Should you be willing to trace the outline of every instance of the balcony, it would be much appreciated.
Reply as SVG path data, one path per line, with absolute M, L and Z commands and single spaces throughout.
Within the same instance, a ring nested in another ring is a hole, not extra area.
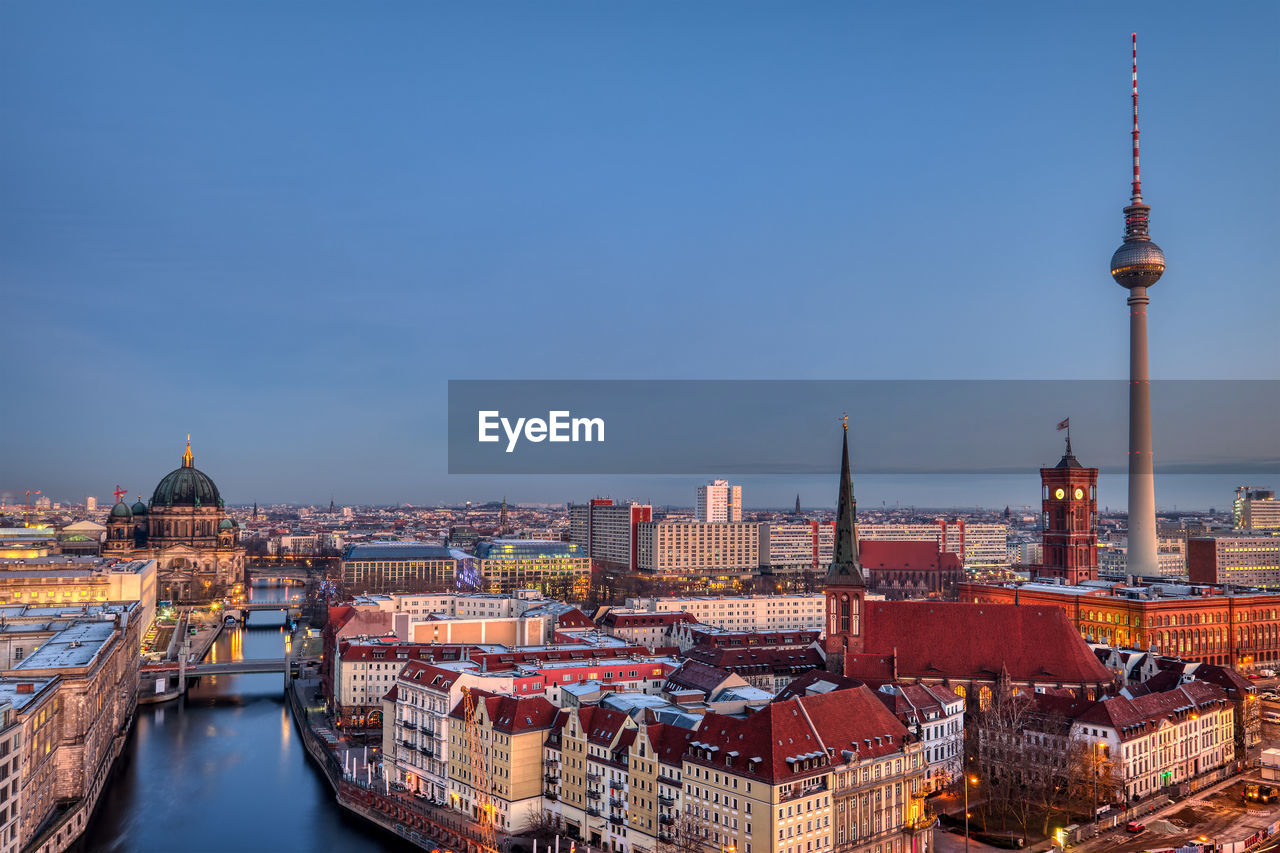
M 554 801 L 558 799 L 558 793 L 554 790 L 548 789 L 543 792 L 544 798 Z
M 587 772 L 585 775 L 587 781 L 597 783 L 601 782 L 603 777 L 600 773 Z
M 601 813 L 599 809 L 593 806 L 588 806 L 585 810 L 587 814 L 593 817 L 600 817 Z
M 560 781 L 560 776 L 554 773 L 548 773 L 544 775 L 544 780 L 549 783 L 553 783 L 558 784 Z
M 431 747 L 425 744 L 419 744 L 417 748 L 423 755 L 433 756 L 433 751 Z
M 546 758 L 543 762 L 544 766 L 548 767 L 559 766 L 560 764 L 560 760 L 555 758 Z
M 620 815 L 610 815 L 609 820 L 616 826 L 621 826 L 624 824 L 625 820 L 624 816 Z
M 660 774 L 657 778 L 658 783 L 678 788 L 680 787 L 680 782 L 673 778 L 664 774 Z
M 416 724 L 408 719 L 400 721 L 400 725 L 404 728 L 410 730 L 415 730 L 418 728 Z
M 664 795 L 660 795 L 656 798 L 660 805 L 669 807 L 675 805 L 675 799 L 672 797 Z
M 622 798 L 614 797 L 610 797 L 609 800 L 610 806 L 614 808 L 626 808 L 626 802 Z
M 406 739 L 401 741 L 401 744 L 404 748 L 412 750 L 416 747 L 415 743 L 411 741 Z
M 661 813 L 659 816 L 659 823 L 665 825 L 673 825 L 675 821 L 675 816 L 668 813 Z
M 586 792 L 586 796 L 590 799 L 597 800 L 601 800 L 601 792 L 597 790 L 592 790 L 588 789 Z
M 660 842 L 668 842 L 666 843 L 674 842 L 675 836 L 671 833 L 663 832 L 659 832 L 658 837 Z

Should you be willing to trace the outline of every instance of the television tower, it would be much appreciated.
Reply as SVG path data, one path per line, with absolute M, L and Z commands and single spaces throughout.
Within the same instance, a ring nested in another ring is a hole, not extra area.
M 1159 280 L 1165 269 L 1165 254 L 1150 238 L 1148 231 L 1150 207 L 1143 201 L 1140 182 L 1136 32 L 1133 36 L 1132 94 L 1133 113 L 1132 140 L 1133 179 L 1130 204 L 1124 208 L 1125 228 L 1123 244 L 1111 258 L 1111 273 L 1116 282 L 1129 291 L 1127 302 L 1130 308 L 1130 348 L 1127 569 L 1129 574 L 1147 577 L 1158 576 L 1154 489 L 1154 470 L 1152 449 L 1147 329 L 1148 288 Z

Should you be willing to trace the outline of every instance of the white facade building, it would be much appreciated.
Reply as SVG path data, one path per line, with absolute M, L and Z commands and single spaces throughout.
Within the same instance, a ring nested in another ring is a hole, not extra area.
M 697 521 L 715 523 L 742 522 L 742 497 L 741 486 L 731 485 L 726 480 L 714 480 L 708 484 L 697 487 L 696 493 L 695 516 Z
M 626 599 L 626 606 L 630 611 L 645 610 L 653 612 L 686 612 L 692 615 L 698 622 L 732 630 L 771 631 L 809 628 L 821 630 L 824 626 L 824 595 L 820 593 L 803 594 L 738 596 L 700 596 Z

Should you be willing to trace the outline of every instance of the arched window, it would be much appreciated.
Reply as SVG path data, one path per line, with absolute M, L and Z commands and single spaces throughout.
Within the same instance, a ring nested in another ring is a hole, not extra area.
M 849 596 L 846 594 L 841 596 L 840 602 L 839 621 L 839 633 L 849 633 L 851 629 L 851 606 Z
M 979 704 L 980 710 L 985 711 L 990 709 L 992 702 L 992 692 L 990 686 L 984 685 L 979 688 Z

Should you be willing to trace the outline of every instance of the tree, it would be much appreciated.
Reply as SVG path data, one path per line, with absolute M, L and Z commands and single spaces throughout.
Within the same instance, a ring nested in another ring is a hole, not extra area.
M 539 809 L 530 813 L 519 830 L 520 835 L 537 842 L 540 848 L 548 848 L 554 843 L 554 839 L 563 832 L 559 817 L 546 810 Z
M 685 811 L 676 814 L 673 823 L 665 826 L 666 839 L 660 838 L 657 848 L 658 853 L 706 853 L 705 840 L 706 842 L 705 829 L 692 811 Z

